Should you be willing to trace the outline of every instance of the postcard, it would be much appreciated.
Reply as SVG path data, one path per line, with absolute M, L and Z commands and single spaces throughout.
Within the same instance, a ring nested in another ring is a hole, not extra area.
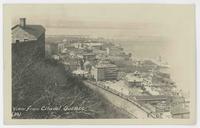
M 4 32 L 4 120 L 5 124 L 123 124 L 194 124 L 196 121 L 196 85 L 195 44 L 195 6 L 190 4 L 96 4 L 5 4 L 3 7 L 4 14 L 3 18 Z

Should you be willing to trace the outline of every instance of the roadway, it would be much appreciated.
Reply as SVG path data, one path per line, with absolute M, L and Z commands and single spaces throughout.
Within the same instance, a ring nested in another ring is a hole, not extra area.
M 124 110 L 131 115 L 131 118 L 137 118 L 141 119 L 152 118 L 156 118 L 156 115 L 152 113 L 147 109 L 142 106 L 133 99 L 131 99 L 117 92 L 115 92 L 109 89 L 104 87 L 103 85 L 97 84 L 94 82 L 88 80 L 86 81 L 85 79 L 84 83 L 85 85 L 96 92 L 100 94 L 105 98 L 111 103 L 120 109 Z

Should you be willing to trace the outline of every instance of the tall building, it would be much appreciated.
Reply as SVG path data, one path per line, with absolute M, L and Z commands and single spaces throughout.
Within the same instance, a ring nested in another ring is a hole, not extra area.
M 101 63 L 101 62 L 94 67 L 92 69 L 91 73 L 94 78 L 96 81 L 109 80 L 116 80 L 118 75 L 118 70 L 117 66 L 109 63 Z

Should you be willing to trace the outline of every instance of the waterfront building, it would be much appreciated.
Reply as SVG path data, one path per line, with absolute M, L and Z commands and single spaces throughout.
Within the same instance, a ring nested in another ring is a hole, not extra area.
M 140 69 L 144 72 L 149 72 L 155 69 L 158 65 L 151 60 L 149 59 L 143 59 L 145 60 L 140 60 L 136 62 L 136 65 L 142 68 Z
M 174 81 L 171 79 L 165 76 L 165 77 L 161 75 L 156 73 L 156 74 L 153 75 L 152 79 L 152 83 L 154 83 L 154 86 L 164 87 L 165 89 L 165 87 L 169 88 L 170 87 L 171 88 L 176 86 Z
M 180 118 L 178 119 L 182 118 L 181 119 L 189 118 L 190 112 L 188 106 L 189 103 L 180 103 L 172 105 L 171 109 L 171 113 L 173 118 Z
M 128 55 L 124 54 L 122 55 L 115 55 L 109 56 L 111 55 L 108 56 L 109 60 L 113 63 L 115 63 L 119 65 L 122 64 L 120 65 L 124 64 L 121 62 L 130 62 L 131 63 L 129 60 Z
M 158 67 L 157 75 L 161 76 L 162 77 L 169 78 L 170 80 L 170 68 L 168 67 Z

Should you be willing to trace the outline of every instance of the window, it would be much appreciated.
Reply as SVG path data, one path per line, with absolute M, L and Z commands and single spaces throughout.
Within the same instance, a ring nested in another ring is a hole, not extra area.
M 27 42 L 28 40 L 29 39 L 24 39 L 24 42 Z
M 19 40 L 16 40 L 16 43 L 19 43 Z

